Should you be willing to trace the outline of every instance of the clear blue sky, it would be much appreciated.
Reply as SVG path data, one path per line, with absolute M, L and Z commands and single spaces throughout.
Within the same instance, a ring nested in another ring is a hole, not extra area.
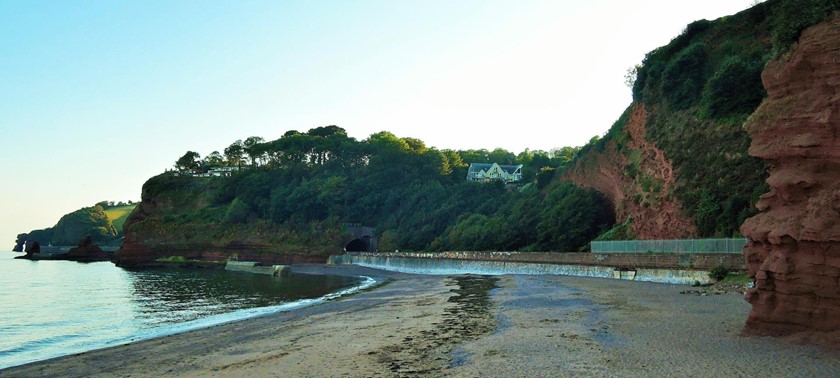
M 188 149 L 204 155 L 252 135 L 274 140 L 288 130 L 336 124 L 358 140 L 385 129 L 401 137 L 416 137 L 437 148 L 503 148 L 513 151 L 582 145 L 592 136 L 603 134 L 631 101 L 630 91 L 622 81 L 627 68 L 641 61 L 645 53 L 668 42 L 693 20 L 718 18 L 747 8 L 753 0 L 564 1 L 560 0 L 272 1 L 60 1 L 0 0 L 0 157 L 5 164 L 0 193 L 0 249 L 11 248 L 16 234 L 53 225 L 61 215 L 102 200 L 139 200 L 143 182 L 168 168 Z

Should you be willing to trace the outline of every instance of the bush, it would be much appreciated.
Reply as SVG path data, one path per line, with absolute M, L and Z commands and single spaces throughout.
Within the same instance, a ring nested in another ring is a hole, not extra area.
M 546 251 L 575 252 L 587 247 L 590 241 L 613 226 L 615 219 L 609 203 L 603 195 L 593 189 L 587 189 L 576 186 L 570 182 L 562 182 L 549 192 L 542 204 L 542 209 L 539 214 L 537 226 L 537 250 Z
M 635 239 L 636 237 L 631 227 L 632 223 L 632 217 L 628 217 L 624 223 L 620 224 L 615 224 L 612 228 L 605 232 L 599 235 L 594 241 L 628 240 Z
M 734 114 L 751 113 L 760 103 L 766 95 L 761 80 L 761 73 L 764 65 L 762 60 L 747 62 L 738 56 L 731 56 L 726 58 L 709 80 L 703 95 L 707 110 L 710 116 L 719 118 Z
M 714 280 L 716 281 L 720 281 L 724 279 L 728 274 L 728 269 L 721 265 L 720 265 L 713 267 L 709 272 L 709 277 Z
M 224 223 L 229 224 L 244 223 L 247 221 L 251 211 L 247 204 L 246 204 L 238 198 L 236 198 L 230 204 L 224 217 Z
M 799 38 L 801 31 L 810 26 L 821 22 L 831 11 L 840 9 L 840 0 L 780 0 L 777 5 L 773 8 L 770 18 L 772 39 L 774 51 L 778 54 L 785 52 Z
M 702 42 L 695 42 L 676 55 L 676 57 L 669 61 L 662 74 L 661 91 L 663 95 L 674 108 L 678 109 L 684 109 L 690 106 L 696 100 L 700 97 L 705 83 L 708 57 Z

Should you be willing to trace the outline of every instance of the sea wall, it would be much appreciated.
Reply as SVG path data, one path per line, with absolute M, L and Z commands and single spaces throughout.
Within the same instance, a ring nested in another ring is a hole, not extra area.
M 395 252 L 383 253 L 357 253 L 352 256 L 377 256 L 440 259 L 511 262 L 597 266 L 602 266 L 620 269 L 683 269 L 708 270 L 717 266 L 722 266 L 730 270 L 745 270 L 743 256 L 738 254 L 700 253 L 690 254 L 668 253 L 566 253 L 544 252 L 488 252 L 450 251 L 433 253 Z
M 488 275 L 511 274 L 551 274 L 606 278 L 628 278 L 627 271 L 634 271 L 633 279 L 639 281 L 687 284 L 696 282 L 709 283 L 708 269 L 692 266 L 691 254 L 672 259 L 664 258 L 662 254 L 636 254 L 636 260 L 633 256 L 608 254 L 598 255 L 587 253 L 531 253 L 509 252 L 445 252 L 443 253 L 355 253 L 329 257 L 329 263 L 342 264 L 351 264 L 399 272 L 421 274 L 484 274 Z M 699 259 L 695 261 L 705 264 L 725 262 L 729 261 L 728 255 L 717 255 L 716 258 Z M 743 261 L 737 264 L 730 264 L 739 269 L 743 269 Z M 664 262 L 671 262 L 671 266 L 666 266 Z

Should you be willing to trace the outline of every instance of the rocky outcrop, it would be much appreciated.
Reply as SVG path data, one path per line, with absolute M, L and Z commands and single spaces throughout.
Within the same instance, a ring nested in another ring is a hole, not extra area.
M 79 241 L 78 246 L 70 249 L 64 257 L 68 260 L 83 262 L 104 261 L 111 261 L 111 255 L 102 250 L 98 245 L 94 244 L 90 236 L 85 236 Z
M 747 220 L 742 227 L 742 232 L 750 240 L 744 251 L 749 275 L 755 278 L 755 288 L 747 292 L 746 299 L 753 306 L 745 326 L 745 333 L 755 335 L 785 335 L 840 346 L 840 27 L 840 15 L 829 21 L 806 29 L 790 52 L 770 62 L 761 77 L 769 95 L 745 126 L 753 140 L 749 153 L 770 163 L 769 193 L 762 195 L 757 205 L 761 213 Z
M 59 260 L 83 262 L 111 261 L 111 254 L 101 249 L 98 245 L 94 244 L 90 236 L 85 236 L 79 242 L 77 247 L 71 248 L 65 252 L 61 251 L 67 247 L 44 247 L 48 250 L 42 252 L 38 241 L 31 242 L 27 242 L 27 248 L 25 256 L 14 257 L 19 259 L 40 260 Z
M 615 141 L 610 141 L 606 146 L 603 153 L 590 154 L 566 172 L 566 178 L 580 186 L 593 188 L 604 194 L 611 202 L 615 211 L 617 224 L 624 223 L 629 217 L 633 220 L 631 224 L 633 234 L 639 239 L 673 239 L 690 237 L 696 233 L 696 228 L 690 218 L 684 212 L 674 197 L 666 195 L 673 190 L 675 174 L 671 163 L 653 143 L 645 139 L 645 128 L 648 118 L 648 112 L 643 104 L 637 103 L 632 106 L 624 131 L 626 135 L 625 149 L 638 159 L 632 163 L 626 155 L 618 151 Z M 648 180 L 656 183 L 656 190 L 643 188 L 639 180 L 643 176 Z M 632 165 L 632 172 L 627 168 Z
M 196 262 L 207 263 L 221 263 L 230 260 L 252 261 L 267 265 L 284 265 L 300 263 L 326 263 L 328 255 L 318 254 L 284 254 L 278 253 L 276 248 L 269 245 L 264 245 L 232 243 L 222 246 L 206 244 L 163 245 L 159 244 L 152 246 L 147 245 L 134 239 L 126 238 L 125 242 L 115 255 L 113 260 L 117 266 L 126 267 L 146 267 L 171 264 L 162 264 L 159 259 L 163 259 L 175 256 L 182 257 L 190 262 L 185 265 L 190 265 Z
M 34 259 L 35 254 L 40 254 L 41 251 L 40 244 L 37 240 L 33 241 L 27 241 L 23 243 L 25 247 L 25 252 L 23 246 L 20 250 L 16 252 L 24 252 L 26 255 L 14 257 L 17 259 Z
M 330 252 L 316 249 L 294 249 L 273 243 L 265 236 L 277 232 L 273 229 L 264 229 L 265 225 L 247 225 L 240 227 L 233 225 L 198 225 L 163 223 L 161 218 L 180 209 L 184 211 L 195 211 L 190 204 L 180 204 L 168 198 L 169 192 L 161 194 L 150 192 L 145 185 L 142 201 L 127 219 L 124 229 L 125 235 L 122 246 L 114 255 L 112 261 L 117 265 L 123 267 L 146 267 L 164 265 L 160 260 L 178 256 L 189 261 L 186 265 L 197 263 L 222 263 L 228 260 L 243 260 L 257 262 L 268 265 L 286 265 L 296 263 L 325 263 Z M 200 240 L 188 239 L 198 232 L 206 232 L 213 227 L 230 230 L 236 236 L 236 240 L 217 238 L 205 238 Z M 192 193 L 190 198 L 198 198 L 194 202 L 204 202 L 200 195 Z M 340 250 L 336 247 L 333 252 Z

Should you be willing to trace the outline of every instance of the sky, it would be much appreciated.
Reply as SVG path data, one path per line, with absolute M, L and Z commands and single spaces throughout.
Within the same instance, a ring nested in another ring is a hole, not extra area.
M 694 20 L 719 18 L 747 8 L 756 0 L 657 0 L 635 1 L 496 0 L 218 1 L 74 1 L 2 0 L 0 8 L 0 158 L 5 164 L 0 189 L 0 250 L 13 247 L 16 234 L 53 226 L 62 215 L 104 200 L 139 201 L 143 182 L 167 169 L 188 150 L 204 156 L 253 135 L 273 140 L 289 130 L 305 131 L 316 126 L 338 125 L 360 141 L 378 131 L 389 131 L 400 137 L 414 137 L 440 149 L 503 148 L 513 152 L 583 145 L 593 136 L 604 134 L 633 99 L 623 79 L 628 68 L 640 63 L 647 52 L 666 44 Z

